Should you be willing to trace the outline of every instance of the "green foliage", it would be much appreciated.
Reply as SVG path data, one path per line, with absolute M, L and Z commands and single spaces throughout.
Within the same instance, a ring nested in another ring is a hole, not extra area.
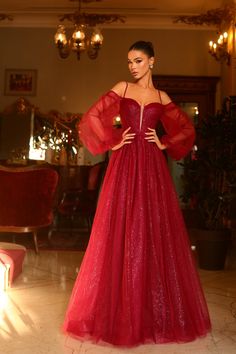
M 213 116 L 209 117 L 207 121 L 203 121 L 197 128 L 197 150 L 193 153 L 191 157 L 187 158 L 184 163 L 184 173 L 183 177 L 184 191 L 182 199 L 185 203 L 189 203 L 191 207 L 197 209 L 200 213 L 206 228 L 211 229 L 218 229 L 226 227 L 228 222 L 231 202 L 235 197 L 236 179 L 236 119 L 231 118 L 226 112 L 220 112 Z

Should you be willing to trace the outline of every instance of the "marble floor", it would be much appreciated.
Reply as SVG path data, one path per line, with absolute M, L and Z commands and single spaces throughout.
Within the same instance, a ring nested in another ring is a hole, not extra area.
M 212 333 L 205 338 L 186 344 L 144 345 L 130 349 L 121 349 L 113 347 L 103 347 L 86 342 L 82 343 L 62 334 L 61 327 L 71 290 L 83 256 L 83 252 L 55 251 L 41 251 L 39 255 L 35 255 L 33 251 L 27 251 L 23 272 L 14 283 L 13 287 L 6 292 L 0 294 L 0 354 L 119 354 L 129 353 L 134 354 L 205 354 L 231 354 L 236 353 L 236 266 L 231 263 L 225 271 L 199 271 L 209 308 L 213 326 Z

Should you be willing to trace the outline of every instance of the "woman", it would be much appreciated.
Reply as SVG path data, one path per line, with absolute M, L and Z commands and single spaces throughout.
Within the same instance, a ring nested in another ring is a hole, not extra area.
M 156 90 L 153 85 L 151 72 L 154 62 L 154 52 L 151 42 L 140 41 L 133 44 L 128 53 L 128 67 L 134 79 L 133 83 L 120 82 L 97 101 L 83 117 L 80 126 L 80 138 L 93 153 L 100 153 L 112 148 L 113 151 L 105 177 L 94 221 L 89 244 L 70 300 L 64 325 L 64 330 L 73 336 L 111 343 L 115 345 L 132 346 L 145 343 L 187 342 L 204 335 L 210 330 L 210 322 L 207 308 L 193 260 L 186 230 L 163 152 L 165 149 L 175 160 L 185 156 L 191 149 L 195 136 L 193 125 L 190 120 L 170 99 L 166 93 Z M 161 139 L 157 136 L 155 128 L 160 120 L 167 132 Z M 119 112 L 122 123 L 122 129 L 115 129 L 113 125 L 114 118 Z

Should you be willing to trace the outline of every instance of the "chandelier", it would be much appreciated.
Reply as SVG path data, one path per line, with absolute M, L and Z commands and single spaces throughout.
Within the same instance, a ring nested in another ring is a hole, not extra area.
M 86 52 L 90 59 L 96 59 L 103 42 L 103 37 L 101 32 L 97 25 L 105 23 L 109 24 L 117 21 L 124 22 L 124 17 L 119 15 L 113 14 L 106 14 L 88 13 L 82 12 L 82 8 L 81 6 L 82 2 L 85 3 L 103 1 L 101 0 L 69 0 L 78 2 L 78 6 L 77 10 L 73 13 L 65 14 L 59 18 L 61 22 L 66 20 L 72 22 L 74 29 L 70 37 L 71 38 L 67 38 L 65 25 L 59 24 L 54 39 L 59 52 L 60 57 L 64 59 L 69 56 L 70 52 L 74 52 L 77 56 L 78 61 L 80 59 L 81 53 Z

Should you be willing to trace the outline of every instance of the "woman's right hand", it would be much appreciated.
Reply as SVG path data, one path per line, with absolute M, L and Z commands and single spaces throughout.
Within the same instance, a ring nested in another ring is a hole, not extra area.
M 124 131 L 122 135 L 122 139 L 120 143 L 114 146 L 113 146 L 111 150 L 114 151 L 118 150 L 119 149 L 125 145 L 125 144 L 129 144 L 132 143 L 133 140 L 135 136 L 135 133 L 129 133 L 129 132 L 131 128 L 130 126 L 129 128 Z

